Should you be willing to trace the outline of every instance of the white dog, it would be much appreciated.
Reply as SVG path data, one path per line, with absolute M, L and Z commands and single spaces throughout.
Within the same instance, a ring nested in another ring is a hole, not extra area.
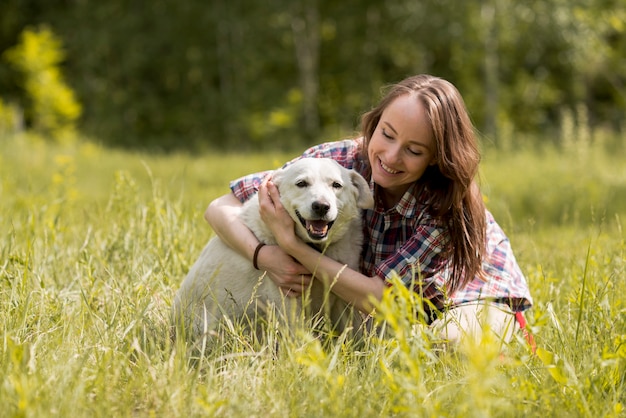
M 218 322 L 226 317 L 235 322 L 241 319 L 252 320 L 271 306 L 295 308 L 293 312 L 300 313 L 303 306 L 309 315 L 328 314 L 332 326 L 339 331 L 350 325 L 358 327 L 361 321 L 361 314 L 348 314 L 354 310 L 322 286 L 321 282 L 314 280 L 309 293 L 302 298 L 284 298 L 278 287 L 262 272 L 255 270 L 251 262 L 234 251 L 215 236 L 208 243 L 186 277 L 175 297 L 173 308 L 174 321 L 177 327 L 184 327 L 185 334 L 194 337 L 204 335 L 214 330 Z M 373 207 L 373 199 L 369 186 L 363 177 L 356 172 L 342 167 L 335 160 L 320 158 L 303 158 L 274 173 L 272 179 L 279 189 L 282 204 L 294 220 L 296 233 L 300 238 L 328 256 L 355 270 L 358 266 L 363 237 L 362 232 L 361 209 Z M 276 244 L 276 240 L 260 217 L 258 197 L 253 195 L 244 205 L 240 214 L 242 220 L 261 242 L 269 245 Z

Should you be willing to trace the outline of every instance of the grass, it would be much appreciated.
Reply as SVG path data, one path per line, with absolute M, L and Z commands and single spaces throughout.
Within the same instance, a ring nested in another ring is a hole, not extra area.
M 223 338 L 219 347 L 203 357 L 193 356 L 186 345 L 169 339 L 169 311 L 174 292 L 212 232 L 201 217 L 209 200 L 227 191 L 227 181 L 252 171 L 275 167 L 290 156 L 281 153 L 258 155 L 151 155 L 109 150 L 87 143 L 61 146 L 28 137 L 0 138 L 0 362 L 2 415 L 14 417 L 67 416 L 81 417 L 142 416 L 278 416 L 424 416 L 571 417 L 626 416 L 626 317 L 625 244 L 622 224 L 626 216 L 626 168 L 619 157 L 592 147 L 587 154 L 561 154 L 554 150 L 486 153 L 482 171 L 486 202 L 510 236 L 519 262 L 528 279 L 536 304 L 527 316 L 539 349 L 534 356 L 522 340 L 514 342 L 502 355 L 494 341 L 484 340 L 480 346 L 464 346 L 459 352 L 434 355 L 427 333 L 406 314 L 411 295 L 399 290 L 384 301 L 379 314 L 390 319 L 385 335 L 369 335 L 361 346 L 348 339 L 320 340 L 303 331 L 288 336 L 270 327 L 264 344 L 234 330 Z

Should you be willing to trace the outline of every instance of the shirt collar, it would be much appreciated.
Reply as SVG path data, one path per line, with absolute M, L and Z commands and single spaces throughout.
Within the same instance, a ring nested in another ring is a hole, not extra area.
M 427 198 L 426 193 L 426 189 L 423 184 L 418 182 L 411 185 L 403 195 L 396 205 L 392 208 L 385 210 L 381 202 L 376 196 L 375 192 L 377 188 L 372 180 L 370 180 L 370 187 L 376 198 L 376 210 L 382 212 L 388 212 L 386 213 L 396 212 L 401 216 L 407 218 L 412 218 L 422 211 Z

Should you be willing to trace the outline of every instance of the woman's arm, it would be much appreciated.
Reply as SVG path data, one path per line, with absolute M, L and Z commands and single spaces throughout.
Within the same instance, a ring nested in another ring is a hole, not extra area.
M 307 245 L 296 237 L 295 241 L 282 243 L 281 247 L 289 254 L 302 263 L 304 267 L 313 272 L 312 276 L 330 286 L 333 293 L 345 301 L 351 304 L 361 311 L 368 314 L 374 309 L 371 299 L 380 300 L 386 287 L 382 279 L 378 277 L 368 277 L 320 253 Z
M 229 193 L 218 198 L 211 202 L 205 212 L 204 217 L 211 226 L 214 232 L 230 247 L 252 263 L 254 253 L 259 241 L 249 228 L 240 220 L 239 215 L 243 204 L 233 194 Z M 299 296 L 309 284 L 311 279 L 310 272 L 303 266 L 283 251 L 280 247 L 267 245 L 261 248 L 257 256 L 258 267 L 262 271 L 266 271 L 275 284 L 285 292 L 289 291 L 288 296 Z
M 258 241 L 252 232 L 240 221 L 239 217 L 243 205 L 231 192 L 212 201 L 207 208 L 204 215 L 205 219 L 211 226 L 213 230 L 227 245 L 247 259 L 251 260 Z
M 349 268 L 338 262 L 322 254 L 310 247 L 294 234 L 294 222 L 280 203 L 280 197 L 277 187 L 270 181 L 266 181 L 260 186 L 259 193 L 260 209 L 262 218 L 272 231 L 282 249 L 301 263 L 305 268 L 314 273 L 315 278 L 322 280 L 332 287 L 332 292 L 365 313 L 370 313 L 373 308 L 369 298 L 380 300 L 386 287 L 382 279 L 376 276 L 369 277 Z

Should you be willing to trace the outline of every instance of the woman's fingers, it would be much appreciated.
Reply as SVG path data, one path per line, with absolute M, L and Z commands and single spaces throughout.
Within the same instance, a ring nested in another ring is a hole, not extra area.
M 300 297 L 306 290 L 310 285 L 312 278 L 311 274 L 301 274 L 290 277 L 291 278 L 278 286 L 285 296 L 292 297 Z
M 274 206 L 273 205 L 273 200 L 270 195 L 270 193 L 268 189 L 268 183 L 269 179 L 268 179 L 263 180 L 263 181 L 259 187 L 258 193 L 258 197 L 260 206 L 265 208 Z
M 281 207 L 280 202 L 280 194 L 278 189 L 274 183 L 269 179 L 266 184 L 267 192 L 268 195 L 274 204 L 277 208 Z

